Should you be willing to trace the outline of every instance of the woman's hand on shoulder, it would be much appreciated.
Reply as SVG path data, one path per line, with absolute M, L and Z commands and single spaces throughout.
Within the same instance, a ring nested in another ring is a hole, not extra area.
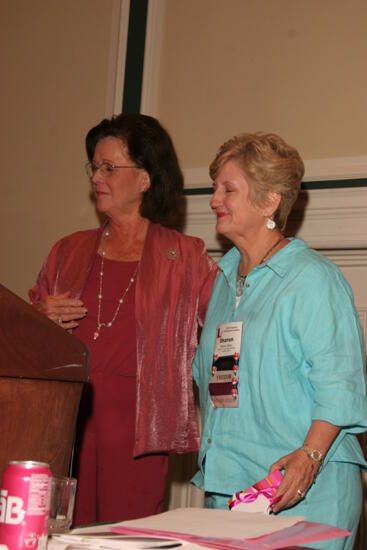
M 293 506 L 306 497 L 307 492 L 311 486 L 318 472 L 320 465 L 314 461 L 301 449 L 297 449 L 291 453 L 281 458 L 270 467 L 270 473 L 276 470 L 284 470 L 284 476 L 280 485 L 276 493 L 275 502 L 272 506 L 272 511 L 276 513 L 283 509 Z
M 80 299 L 70 297 L 70 291 L 53 296 L 49 295 L 35 304 L 36 309 L 45 315 L 51 320 L 58 324 L 65 329 L 72 329 L 78 327 L 78 320 L 82 319 L 87 314 L 87 310 Z

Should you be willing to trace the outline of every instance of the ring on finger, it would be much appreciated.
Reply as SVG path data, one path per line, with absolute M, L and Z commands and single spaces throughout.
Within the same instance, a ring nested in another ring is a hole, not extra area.
M 299 489 L 297 489 L 297 494 L 302 500 L 305 496 L 305 492 L 304 492 Z
M 61 316 L 57 318 L 59 319 L 57 321 L 59 325 L 61 325 L 63 321 L 62 320 Z

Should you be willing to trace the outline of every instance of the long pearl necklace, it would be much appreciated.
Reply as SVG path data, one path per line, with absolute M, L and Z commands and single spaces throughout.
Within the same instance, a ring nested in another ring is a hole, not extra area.
M 103 294 L 103 287 L 104 265 L 104 260 L 106 252 L 106 247 L 107 239 L 109 235 L 108 228 L 104 234 L 103 249 L 101 255 L 101 263 L 99 285 L 98 301 L 97 322 L 97 326 L 96 330 L 93 335 L 93 340 L 96 341 L 100 334 L 100 329 L 103 327 L 107 328 L 111 328 L 118 315 L 121 305 L 122 305 L 127 294 L 134 282 L 136 277 L 139 265 L 139 262 L 132 277 L 131 277 L 128 285 L 122 294 L 118 302 L 116 309 L 112 318 L 109 322 L 101 322 L 101 310 Z
M 236 296 L 238 297 L 242 296 L 243 290 L 245 283 L 247 275 L 242 275 L 238 273 L 237 275 L 236 288 Z M 258 265 L 260 265 L 264 263 L 264 262 L 276 247 L 281 242 L 285 239 L 285 236 L 281 235 L 281 236 L 267 251 L 261 260 Z

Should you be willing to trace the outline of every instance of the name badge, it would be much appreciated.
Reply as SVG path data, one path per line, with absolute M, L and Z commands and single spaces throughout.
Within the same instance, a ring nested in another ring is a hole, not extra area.
M 211 402 L 213 407 L 229 408 L 234 408 L 238 407 L 239 398 L 238 389 L 239 380 L 238 375 L 240 351 L 241 347 L 242 322 L 231 322 L 218 325 L 217 329 L 211 374 L 209 382 L 209 390 Z

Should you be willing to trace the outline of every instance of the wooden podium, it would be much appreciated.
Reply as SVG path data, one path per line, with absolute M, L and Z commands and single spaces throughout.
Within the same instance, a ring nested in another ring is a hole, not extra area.
M 79 340 L 67 332 L 0 284 L 0 483 L 4 471 L 9 460 L 35 460 L 49 463 L 53 476 L 68 475 L 79 403 L 84 382 L 88 379 L 89 367 L 89 357 L 88 348 Z

